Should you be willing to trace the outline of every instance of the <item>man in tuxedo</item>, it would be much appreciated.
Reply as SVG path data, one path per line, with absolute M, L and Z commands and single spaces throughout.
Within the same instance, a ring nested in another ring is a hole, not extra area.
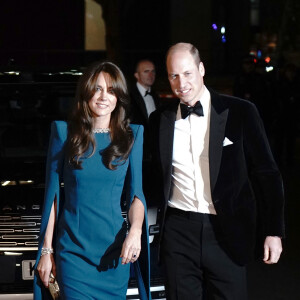
M 160 100 L 157 94 L 153 91 L 152 87 L 155 81 L 156 76 L 156 72 L 155 67 L 152 61 L 144 59 L 146 60 L 141 60 L 137 63 L 134 75 L 136 79 L 136 83 L 133 87 L 130 92 L 131 100 L 132 118 L 132 123 L 136 124 L 140 124 L 148 127 L 148 123 L 149 115 L 158 108 L 160 104 Z
M 146 58 L 137 62 L 134 75 L 136 79 L 136 83 L 130 91 L 131 103 L 131 123 L 136 124 L 144 125 L 144 135 L 143 158 L 143 189 L 148 205 L 154 205 L 157 199 L 153 185 L 153 179 L 150 158 L 149 131 L 149 115 L 154 111 L 160 107 L 160 99 L 153 89 L 153 85 L 156 77 L 156 72 L 154 63 Z
M 205 68 L 198 51 L 193 45 L 185 43 L 174 44 L 168 51 L 166 63 L 169 81 L 173 92 L 180 100 L 163 109 L 153 113 L 150 118 L 151 131 L 153 135 L 153 151 L 159 178 L 163 200 L 161 222 L 161 261 L 165 266 L 167 299 L 217 299 L 240 300 L 247 299 L 245 266 L 253 257 L 259 231 L 264 241 L 260 244 L 263 260 L 267 264 L 278 263 L 282 250 L 281 239 L 284 235 L 283 212 L 284 203 L 282 179 L 271 153 L 262 122 L 253 103 L 230 96 L 218 94 L 204 85 Z

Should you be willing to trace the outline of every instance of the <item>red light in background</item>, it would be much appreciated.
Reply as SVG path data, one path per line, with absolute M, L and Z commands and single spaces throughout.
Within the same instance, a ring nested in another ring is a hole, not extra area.
M 270 57 L 266 57 L 265 60 L 266 63 L 269 63 L 271 59 Z

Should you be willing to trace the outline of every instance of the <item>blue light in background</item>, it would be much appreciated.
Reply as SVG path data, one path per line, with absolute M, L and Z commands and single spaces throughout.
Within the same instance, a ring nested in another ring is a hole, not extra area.
M 218 28 L 216 24 L 214 24 L 216 23 L 212 24 L 212 28 L 215 30 L 219 29 Z
M 261 50 L 258 50 L 257 53 L 257 58 L 261 58 L 262 54 Z

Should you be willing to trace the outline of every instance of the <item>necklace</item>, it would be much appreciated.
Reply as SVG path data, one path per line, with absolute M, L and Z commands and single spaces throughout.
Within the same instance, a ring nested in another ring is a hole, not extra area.
M 110 128 L 96 128 L 92 130 L 94 134 L 95 133 L 106 133 L 110 132 Z

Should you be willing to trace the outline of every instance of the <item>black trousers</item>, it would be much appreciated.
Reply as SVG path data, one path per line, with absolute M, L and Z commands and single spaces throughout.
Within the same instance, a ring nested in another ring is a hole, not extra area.
M 243 300 L 247 299 L 246 267 L 238 265 L 232 261 L 220 246 L 216 238 L 216 229 L 218 231 L 217 216 L 207 214 L 188 212 L 168 207 L 166 215 L 166 220 L 162 243 L 162 261 L 165 267 L 167 300 L 198 300 L 202 299 L 209 300 L 214 299 L 239 300 Z

